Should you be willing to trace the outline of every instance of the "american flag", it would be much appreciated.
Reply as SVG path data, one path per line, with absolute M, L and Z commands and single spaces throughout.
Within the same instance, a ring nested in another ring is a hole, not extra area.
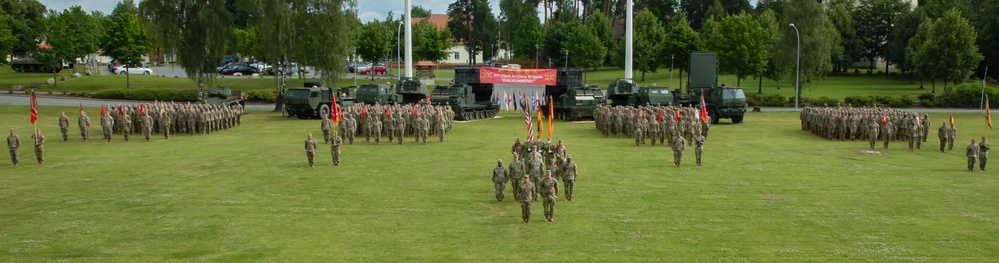
M 533 127 L 533 122 L 531 116 L 530 109 L 525 109 L 525 121 L 527 128 L 528 132 L 527 141 L 532 141 L 533 139 L 534 134 Z

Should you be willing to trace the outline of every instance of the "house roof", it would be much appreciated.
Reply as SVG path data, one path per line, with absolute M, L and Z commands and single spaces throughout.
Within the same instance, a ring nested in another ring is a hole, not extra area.
M 411 19 L 411 23 L 415 25 L 423 21 L 427 21 L 434 25 L 439 29 L 447 29 L 447 25 L 449 18 L 449 16 L 445 14 L 431 14 L 428 18 L 424 18 L 414 17 Z

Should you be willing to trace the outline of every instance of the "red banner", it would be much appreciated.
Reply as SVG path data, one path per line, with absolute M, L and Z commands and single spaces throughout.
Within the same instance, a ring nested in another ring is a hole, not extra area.
M 538 85 L 556 85 L 556 69 L 508 69 L 498 68 L 482 67 L 480 70 L 480 83 L 503 84 Z

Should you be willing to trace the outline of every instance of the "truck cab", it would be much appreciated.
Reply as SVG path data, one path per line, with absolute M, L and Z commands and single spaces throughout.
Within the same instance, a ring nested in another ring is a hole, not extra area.
M 392 85 L 386 84 L 365 84 L 357 88 L 356 96 L 355 98 L 357 103 L 361 103 L 373 105 L 374 104 L 386 105 L 394 103 L 402 103 L 402 95 L 396 94 L 395 89 Z

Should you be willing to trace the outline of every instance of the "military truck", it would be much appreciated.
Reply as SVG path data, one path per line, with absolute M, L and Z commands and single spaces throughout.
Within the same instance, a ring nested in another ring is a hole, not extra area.
M 290 88 L 286 90 L 285 97 L 285 109 L 289 116 L 296 116 L 300 119 L 317 118 L 325 118 L 329 114 L 332 103 L 332 99 L 335 97 L 337 101 L 337 105 L 341 107 L 347 107 L 355 105 L 355 94 L 358 92 L 356 87 L 335 88 L 323 87 L 318 83 L 306 83 L 306 87 L 298 88 Z
M 231 106 L 237 104 L 245 106 L 245 97 L 241 95 L 241 91 L 236 90 L 232 90 L 228 87 L 218 86 L 220 87 L 211 88 L 207 93 L 207 95 L 204 99 L 203 103 L 210 105 L 222 105 Z
M 545 85 L 545 91 L 546 97 L 552 97 L 552 109 L 554 112 L 553 116 L 557 119 L 566 120 L 576 120 L 593 118 L 593 113 L 597 106 L 604 101 L 603 91 L 596 85 L 583 85 L 582 72 L 581 68 L 558 68 L 556 76 L 556 85 Z M 542 107 L 543 114 L 548 115 L 548 107 Z
M 423 103 L 429 95 L 426 85 L 416 78 L 406 77 L 401 77 L 396 86 L 397 87 L 396 94 L 401 95 L 401 104 L 417 103 Z
M 384 105 L 395 103 L 403 103 L 403 95 L 396 93 L 394 86 L 387 84 L 364 84 L 357 88 L 355 99 L 357 103 L 362 103 L 371 105 L 375 104 Z
M 652 105 L 669 105 L 674 103 L 674 95 L 667 87 L 649 86 L 644 86 L 638 87 L 634 80 L 630 79 L 619 79 L 609 85 L 607 90 L 608 94 L 609 104 L 615 106 L 627 106 Z
M 16 59 L 11 61 L 11 67 L 15 72 L 22 73 L 57 73 L 61 71 L 63 67 L 53 67 L 45 64 L 33 58 L 24 58 L 20 59 Z
M 448 86 L 436 86 L 431 95 L 431 104 L 437 106 L 450 106 L 455 113 L 455 120 L 470 120 L 495 117 L 499 107 L 492 99 L 493 92 L 494 88 L 493 84 L 483 83 L 479 82 L 479 68 L 474 66 L 463 66 L 461 67 L 456 67 L 452 85 Z
M 683 106 L 691 105 L 695 107 L 700 107 L 701 95 L 703 93 L 707 111 L 713 123 L 718 123 L 719 119 L 730 118 L 733 123 L 741 123 L 747 109 L 746 98 L 742 87 L 718 86 L 718 60 L 715 52 L 705 51 L 698 51 L 691 54 L 689 70 L 690 74 L 688 79 L 686 93 L 681 93 L 678 88 L 674 93 L 674 101 Z

